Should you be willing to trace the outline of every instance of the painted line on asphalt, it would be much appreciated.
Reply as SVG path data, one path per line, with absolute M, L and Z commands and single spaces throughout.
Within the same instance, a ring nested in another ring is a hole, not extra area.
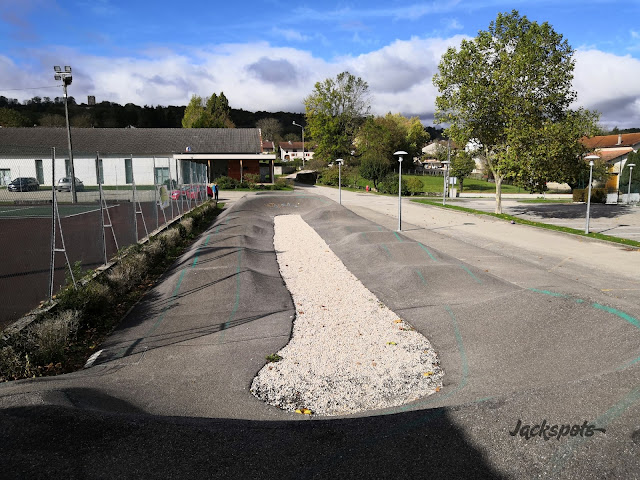
M 482 281 L 471 272 L 468 267 L 464 265 L 460 265 L 460 267 L 468 273 L 478 284 L 482 284 Z
M 427 283 L 423 275 L 420 271 L 416 269 L 415 271 L 421 280 L 424 285 L 428 284 Z
M 124 345 L 115 357 L 116 358 L 121 358 L 130 353 L 146 338 L 152 335 L 162 323 L 168 310 L 173 306 L 178 296 L 184 277 L 188 270 L 192 269 L 196 266 L 199 255 L 199 251 L 202 246 L 206 246 L 209 243 L 210 235 L 206 237 L 204 244 L 198 247 L 194 261 L 191 266 L 183 269 L 180 274 L 176 285 L 167 303 L 163 308 L 156 322 L 149 328 L 145 334 L 134 341 L 128 347 Z
M 420 247 L 427 253 L 432 260 L 437 262 L 438 261 L 433 255 L 422 243 L 418 242 L 417 242 Z

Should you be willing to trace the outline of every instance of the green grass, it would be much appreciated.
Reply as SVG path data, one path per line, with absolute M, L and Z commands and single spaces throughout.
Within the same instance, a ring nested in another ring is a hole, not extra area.
M 481 215 L 487 215 L 507 221 L 515 221 L 516 223 L 526 225 L 587 237 L 625 245 L 633 247 L 640 247 L 640 242 L 636 241 L 594 232 L 587 234 L 582 230 L 537 222 L 506 214 L 499 214 L 477 210 L 456 205 L 448 205 L 444 206 L 436 201 L 424 199 L 412 199 L 413 202 L 462 211 L 469 213 Z
M 426 193 L 442 193 L 444 180 L 442 176 L 421 175 L 403 175 L 403 179 L 408 179 L 414 177 L 420 179 L 423 185 L 423 191 Z M 464 193 L 495 193 L 495 183 L 474 179 L 468 178 L 463 181 Z M 502 193 L 528 193 L 527 191 L 517 186 L 502 184 Z M 373 181 L 359 177 L 357 184 L 363 190 L 367 184 L 373 188 Z M 455 187 L 459 189 L 459 184 Z

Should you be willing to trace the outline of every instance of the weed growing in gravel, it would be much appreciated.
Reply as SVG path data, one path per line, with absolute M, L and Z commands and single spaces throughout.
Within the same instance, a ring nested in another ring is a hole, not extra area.
M 266 358 L 267 362 L 271 363 L 280 361 L 283 357 L 282 357 L 277 354 L 269 354 L 271 355 L 267 355 Z

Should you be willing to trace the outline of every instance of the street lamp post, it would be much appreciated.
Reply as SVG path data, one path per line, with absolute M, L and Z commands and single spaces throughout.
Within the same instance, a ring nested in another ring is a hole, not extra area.
M 343 159 L 338 159 L 337 158 L 336 163 L 338 163 L 339 169 L 339 203 L 341 206 L 341 167 L 344 161 Z
M 64 72 L 60 66 L 53 66 L 55 72 L 54 79 L 63 82 L 65 114 L 66 120 L 68 142 L 69 158 L 70 165 L 71 189 L 72 203 L 77 203 L 77 195 L 75 181 L 75 174 L 70 127 L 68 111 L 68 104 L 67 100 L 68 96 L 66 87 L 72 83 L 72 70 L 70 66 L 64 66 Z M 51 188 L 55 188 L 54 184 Z
M 397 231 L 400 232 L 401 230 L 401 196 L 402 186 L 401 182 L 402 176 L 402 167 L 403 155 L 407 155 L 407 152 L 403 151 L 397 151 L 393 154 L 399 156 L 398 160 L 399 164 L 399 181 L 398 204 L 398 227 Z
M 446 205 L 446 196 L 447 192 L 448 174 L 449 169 L 448 169 L 450 162 L 451 161 L 447 160 L 442 162 L 444 166 L 445 170 L 443 173 L 444 180 L 443 191 L 443 206 Z
M 630 191 L 631 187 L 632 177 L 632 173 L 633 167 L 637 166 L 636 165 L 632 163 L 627 165 L 630 169 L 629 175 L 628 188 L 627 203 L 631 203 Z
M 587 202 L 586 221 L 585 230 L 585 234 L 589 233 L 590 209 L 590 202 L 592 186 L 592 177 L 594 162 L 595 159 L 599 159 L 599 157 L 595 155 L 590 155 L 584 158 L 589 161 L 590 170 L 589 179 L 588 195 Z
M 298 124 L 294 121 L 293 120 L 293 125 L 300 127 L 302 131 L 302 168 L 304 171 L 305 152 L 304 132 L 304 128 L 303 126 Z

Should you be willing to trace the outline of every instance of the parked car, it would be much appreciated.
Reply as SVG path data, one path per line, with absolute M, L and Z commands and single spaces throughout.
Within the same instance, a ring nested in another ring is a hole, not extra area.
M 64 191 L 69 192 L 71 191 L 71 177 L 64 177 L 60 179 L 57 184 L 56 190 L 60 192 Z M 84 185 L 82 181 L 76 177 L 75 180 L 75 186 L 76 192 L 84 191 Z
M 30 191 L 39 189 L 39 184 L 36 178 L 30 177 L 20 177 L 16 178 L 8 184 L 8 191 L 13 192 L 19 192 Z
M 176 200 L 182 198 L 194 199 L 198 199 L 202 196 L 201 192 L 201 188 L 198 186 L 191 186 L 187 185 L 180 188 L 180 190 L 173 190 L 171 193 L 171 199 Z

